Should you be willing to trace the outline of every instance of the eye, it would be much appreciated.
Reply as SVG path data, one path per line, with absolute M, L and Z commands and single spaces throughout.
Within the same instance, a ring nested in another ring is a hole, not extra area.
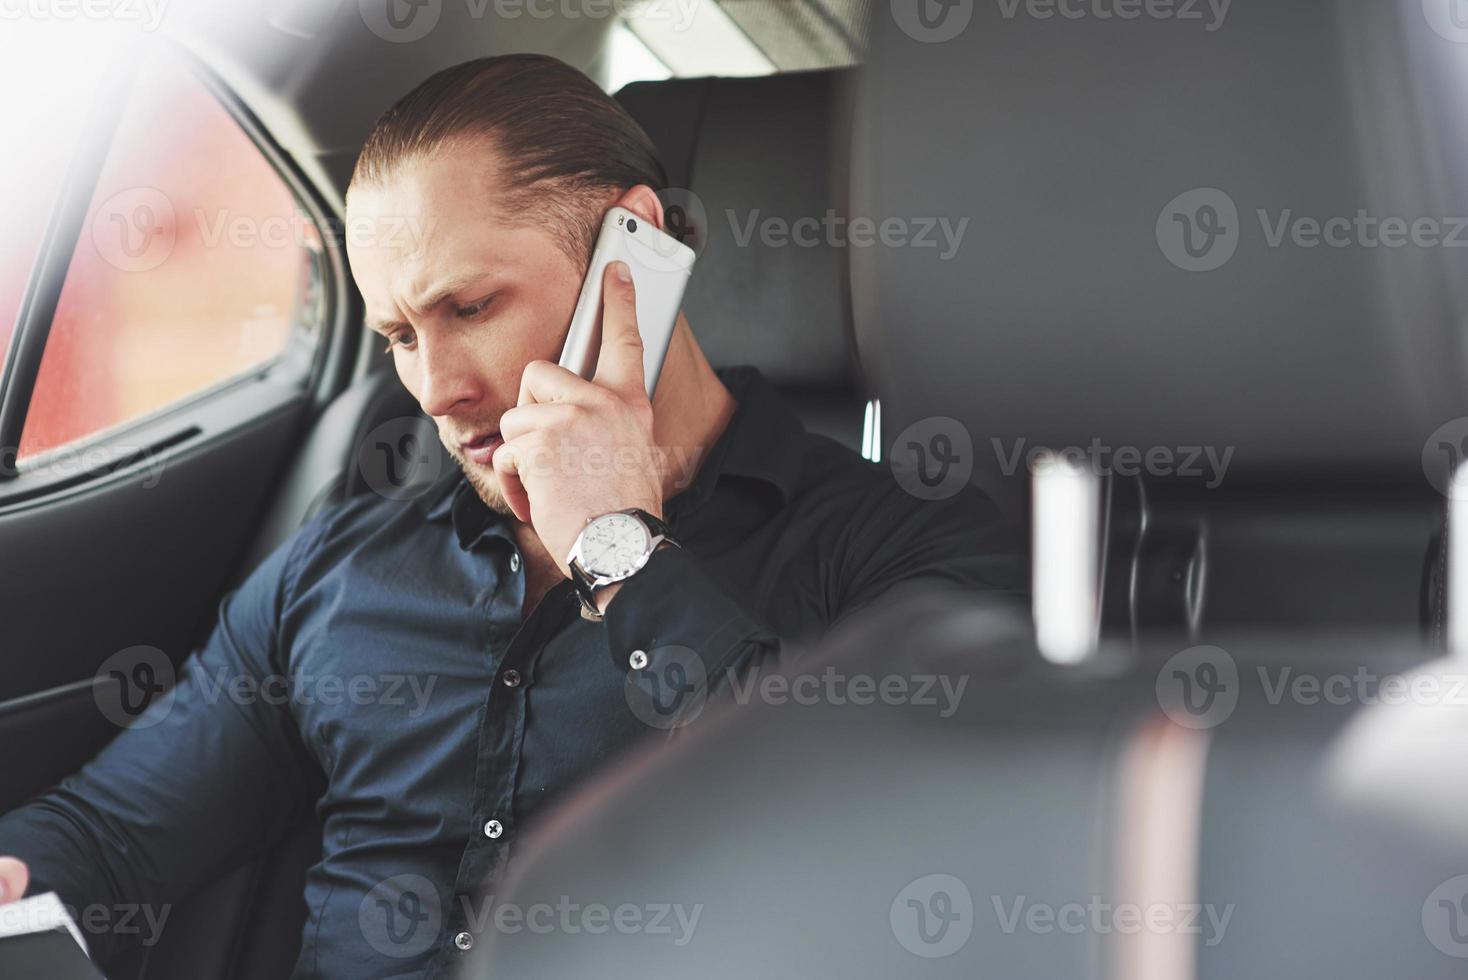
M 391 352 L 396 346 L 406 350 L 411 350 L 416 342 L 416 336 L 412 330 L 402 330 L 388 336 L 388 342 L 384 352 Z
M 495 297 L 491 295 L 468 305 L 459 307 L 455 309 L 456 316 L 465 319 L 476 319 L 482 317 L 490 307 Z

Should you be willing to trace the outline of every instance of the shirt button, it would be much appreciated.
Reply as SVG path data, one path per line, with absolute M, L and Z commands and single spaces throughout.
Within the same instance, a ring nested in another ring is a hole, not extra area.
M 521 567 L 521 559 L 518 553 L 512 553 L 509 562 L 509 568 L 512 573 L 518 573 Z
M 504 672 L 503 677 L 503 683 L 508 687 L 513 688 L 518 687 L 521 681 L 520 673 L 514 669 L 509 669 Z
M 491 839 L 497 839 L 503 834 L 503 826 L 499 820 L 490 819 L 484 826 L 484 832 L 486 836 Z
M 473 946 L 473 937 L 467 932 L 460 932 L 454 938 L 454 943 L 457 948 L 462 951 L 468 951 Z
M 649 660 L 645 651 L 639 649 L 632 652 L 629 659 L 630 667 L 634 670 L 641 670 L 647 667 Z

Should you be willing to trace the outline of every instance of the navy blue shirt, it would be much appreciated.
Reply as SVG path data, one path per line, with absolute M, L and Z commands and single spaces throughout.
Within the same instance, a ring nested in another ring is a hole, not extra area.
M 901 583 L 927 581 L 1017 591 L 1021 569 L 998 512 L 973 490 L 937 504 L 907 495 L 888 472 L 825 438 L 809 434 L 755 371 L 720 372 L 739 406 L 691 484 L 667 503 L 666 517 L 682 547 L 662 549 L 619 591 L 602 624 L 584 620 L 568 581 L 557 585 L 523 618 L 526 576 L 508 521 L 488 509 L 456 470 L 415 501 L 357 498 L 312 519 L 227 598 L 207 646 L 186 661 L 179 684 L 77 774 L 0 821 L 0 850 L 30 863 L 33 893 L 55 889 L 68 905 L 173 904 L 310 820 L 319 821 L 323 849 L 306 882 L 307 921 L 293 978 L 437 976 L 453 969 L 492 911 L 475 906 L 483 885 L 501 874 L 524 828 L 573 785 L 636 742 L 678 731 L 738 674 L 756 668 Z M 96 958 L 105 959 L 121 936 L 89 936 Z

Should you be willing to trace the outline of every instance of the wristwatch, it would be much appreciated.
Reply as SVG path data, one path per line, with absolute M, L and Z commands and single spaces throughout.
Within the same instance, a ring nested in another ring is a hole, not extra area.
M 663 544 L 678 545 L 671 537 L 669 528 L 662 520 L 641 509 L 633 508 L 591 518 L 573 545 L 567 561 L 583 618 L 599 622 L 603 618 L 594 599 L 595 589 L 628 579 L 644 567 L 654 552 Z

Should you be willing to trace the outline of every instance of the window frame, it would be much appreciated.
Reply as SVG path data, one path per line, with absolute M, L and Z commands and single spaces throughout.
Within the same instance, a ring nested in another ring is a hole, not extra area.
M 0 367 L 0 514 L 102 483 L 120 482 L 181 454 L 190 454 L 262 419 L 300 408 L 304 399 L 318 412 L 348 383 L 361 340 L 350 327 L 354 304 L 339 223 L 326 199 L 241 100 L 199 57 L 175 41 L 159 39 L 150 44 L 139 42 L 121 50 L 105 74 L 104 93 L 89 109 L 87 126 L 70 160 L 30 272 L 5 360 Z M 315 225 L 322 247 L 315 271 L 323 307 L 313 333 L 294 323 L 284 349 L 268 360 L 220 380 L 147 413 L 20 461 L 16 457 L 67 272 L 120 121 L 146 56 L 176 57 L 239 127 L 286 186 L 301 211 Z

